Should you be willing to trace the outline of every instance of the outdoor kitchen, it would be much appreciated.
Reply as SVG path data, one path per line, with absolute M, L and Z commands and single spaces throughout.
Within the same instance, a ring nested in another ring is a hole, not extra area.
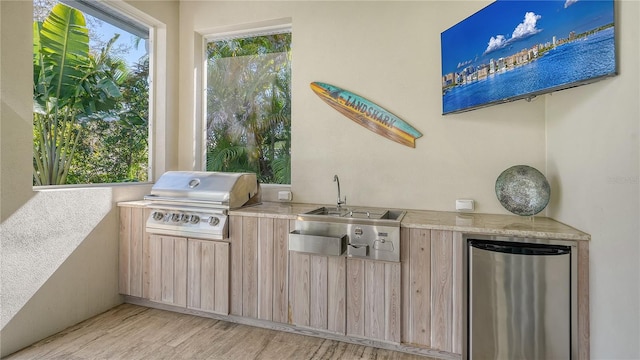
M 558 349 L 571 358 L 587 358 L 589 313 L 584 310 L 588 301 L 588 245 L 589 235 L 547 218 L 515 218 L 509 215 L 492 215 L 375 208 L 349 205 L 341 192 L 339 175 L 334 175 L 336 204 L 321 205 L 263 201 L 255 175 L 246 173 L 186 172 L 173 171 L 163 175 L 143 200 L 120 203 L 120 290 L 128 303 L 295 333 L 301 333 L 355 343 L 365 341 L 370 346 L 437 358 L 456 359 L 463 353 L 471 358 L 478 345 L 470 341 L 469 325 L 474 316 L 465 299 L 473 283 L 467 280 L 471 258 L 467 253 L 466 238 L 484 238 L 501 244 L 534 242 L 527 253 L 542 251 L 542 244 L 564 245 L 569 250 L 573 277 L 558 287 L 574 295 L 563 300 L 572 311 L 567 316 L 566 337 L 557 337 L 561 343 L 552 348 L 535 350 L 550 358 Z M 540 253 L 538 269 L 551 259 L 552 252 Z M 547 328 L 543 315 L 538 326 Z M 545 314 L 534 308 L 522 311 Z

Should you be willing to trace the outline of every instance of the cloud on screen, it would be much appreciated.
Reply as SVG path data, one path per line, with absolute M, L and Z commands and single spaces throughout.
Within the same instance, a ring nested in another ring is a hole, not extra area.
M 492 36 L 488 42 L 488 46 L 484 53 L 485 54 L 489 53 L 504 47 L 511 43 L 538 33 L 542 30 L 537 28 L 537 21 L 543 17 L 532 12 L 527 12 L 522 23 L 518 24 L 513 31 L 511 38 L 507 39 L 504 35 L 500 35 Z M 578 1 L 576 0 L 567 0 L 567 2 L 572 1 Z
M 566 0 L 564 6 L 565 9 L 574 4 L 578 2 L 580 0 Z

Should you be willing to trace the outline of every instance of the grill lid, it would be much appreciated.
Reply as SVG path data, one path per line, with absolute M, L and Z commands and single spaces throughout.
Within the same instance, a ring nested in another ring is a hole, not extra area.
M 184 171 L 170 171 L 163 174 L 152 187 L 150 195 L 143 197 L 147 200 L 158 202 L 180 203 L 222 207 L 229 209 L 239 208 L 250 202 L 259 202 L 259 187 L 255 173 L 236 173 L 214 172 Z

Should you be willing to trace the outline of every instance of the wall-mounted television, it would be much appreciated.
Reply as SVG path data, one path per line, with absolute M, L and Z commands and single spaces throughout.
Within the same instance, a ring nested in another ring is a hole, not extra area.
M 458 113 L 490 105 L 522 99 L 530 99 L 538 95 L 581 85 L 615 75 L 617 71 L 614 29 L 614 0 L 497 0 L 459 23 L 441 33 L 442 81 L 443 114 Z

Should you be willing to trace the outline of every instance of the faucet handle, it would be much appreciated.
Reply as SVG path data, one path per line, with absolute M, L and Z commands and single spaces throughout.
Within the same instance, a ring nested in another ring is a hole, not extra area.
M 346 196 L 345 196 L 343 201 L 341 198 L 338 198 L 337 203 L 339 208 L 340 205 L 345 205 L 347 202 Z

